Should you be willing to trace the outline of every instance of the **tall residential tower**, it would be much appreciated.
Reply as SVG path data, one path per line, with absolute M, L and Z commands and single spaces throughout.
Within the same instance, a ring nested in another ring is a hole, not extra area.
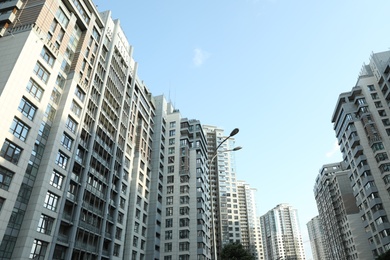
M 390 51 L 372 54 L 369 64 L 363 66 L 357 82 L 350 92 L 340 94 L 333 114 L 332 121 L 346 168 L 350 171 L 348 175 L 353 191 L 353 195 L 359 209 L 359 214 L 366 232 L 366 238 L 370 246 L 372 258 L 390 250 L 390 225 L 389 221 L 390 205 L 390 162 L 389 158 L 390 144 L 390 111 L 389 107 L 390 99 Z
M 286 204 L 280 204 L 260 217 L 263 240 L 262 238 L 265 260 L 284 259 L 289 259 L 304 260 L 305 258 L 303 245 L 299 225 L 297 210 Z
M 341 259 L 372 259 L 363 224 L 359 215 L 359 210 L 356 204 L 349 178 L 350 171 L 346 170 L 343 163 L 328 164 L 323 166 L 316 180 L 314 191 L 316 201 L 319 214 L 319 218 L 323 232 L 325 244 L 326 259 L 330 259 L 334 260 Z

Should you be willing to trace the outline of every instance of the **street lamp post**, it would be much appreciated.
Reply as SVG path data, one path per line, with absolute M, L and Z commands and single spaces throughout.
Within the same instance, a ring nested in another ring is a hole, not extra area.
M 216 232 L 214 218 L 213 199 L 212 193 L 212 189 L 211 185 L 210 185 L 210 198 L 211 216 L 213 236 L 213 248 L 214 260 L 217 260 L 217 253 L 216 236 Z M 226 137 L 216 148 L 214 152 L 214 154 L 210 161 L 210 166 L 212 165 L 214 161 L 218 154 L 218 150 L 224 142 L 225 142 L 230 138 L 237 134 L 239 130 L 240 129 L 236 128 L 234 129 L 233 129 L 229 136 Z M 223 152 L 227 152 L 236 151 L 242 149 L 242 146 L 237 146 L 239 147 L 235 147 L 232 149 L 221 151 Z M 215 174 L 218 175 L 218 171 L 216 171 Z M 211 179 L 210 177 L 210 183 L 211 184 Z

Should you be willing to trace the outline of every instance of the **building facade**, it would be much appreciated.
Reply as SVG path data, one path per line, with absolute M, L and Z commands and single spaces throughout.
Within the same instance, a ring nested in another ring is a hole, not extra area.
M 259 219 L 256 212 L 256 205 L 255 194 L 257 190 L 244 181 L 238 181 L 237 184 L 239 205 L 241 236 L 242 240 L 241 243 L 245 249 L 249 251 L 256 259 L 264 259 L 262 244 L 261 232 Z
M 350 92 L 340 94 L 332 117 L 332 121 L 346 167 L 350 172 L 348 177 L 351 183 L 356 203 L 359 209 L 359 214 L 364 226 L 372 257 L 376 257 L 390 249 L 390 225 L 389 221 L 390 201 L 389 193 L 390 189 L 390 162 L 387 154 L 390 149 L 390 117 L 390 111 L 389 107 L 390 95 L 388 80 L 390 75 L 390 52 L 372 53 L 369 65 L 364 65 L 355 86 Z
M 324 260 L 329 259 L 326 255 L 325 245 L 326 241 L 324 234 L 324 233 L 319 216 L 317 216 L 313 218 L 307 223 L 307 227 L 310 241 L 313 258 L 315 260 Z
M 300 260 L 304 260 L 305 258 L 304 250 L 299 225 L 297 210 L 286 204 L 280 204 L 270 210 L 265 214 L 260 217 L 262 234 L 262 238 L 264 254 L 266 260 L 283 259 L 290 260 L 288 259 Z
M 232 137 L 225 142 L 216 150 L 222 141 L 227 137 L 224 133 L 224 130 L 214 126 L 204 125 L 203 128 L 207 138 L 207 149 L 209 161 L 211 198 L 211 220 L 212 224 L 211 228 L 212 248 L 212 259 L 219 259 L 222 248 L 227 244 L 237 242 L 242 243 L 240 220 L 239 206 L 234 152 L 225 152 L 231 150 L 235 147 L 235 141 Z
M 164 180 L 162 187 L 163 195 L 160 203 L 162 209 L 160 247 L 160 259 L 169 260 L 179 259 L 184 260 L 196 259 L 203 260 L 211 259 L 210 232 L 210 214 L 209 183 L 206 138 L 199 120 L 183 119 L 178 110 L 174 109 L 171 103 L 167 103 L 162 95 L 155 98 L 157 108 L 156 113 L 161 119 L 162 132 L 155 136 L 159 141 L 160 147 L 159 160 L 155 162 L 155 169 L 163 172 Z
M 325 242 L 325 247 L 326 259 L 372 259 L 372 257 L 362 221 L 359 214 L 359 210 L 355 203 L 355 199 L 349 179 L 350 171 L 345 169 L 344 163 L 334 163 L 323 166 L 316 180 L 316 184 L 314 190 L 315 197 L 319 214 L 319 218 Z
M 132 57 L 132 50 L 117 20 L 111 20 L 110 12 L 98 13 L 93 3 L 87 0 L 31 1 L 1 1 L 0 6 L 0 51 L 2 55 L 0 70 L 0 114 L 1 118 L 0 141 L 0 227 L 0 259 L 146 259 L 149 212 L 156 214 L 156 208 L 150 208 L 151 160 L 154 109 L 153 100 L 150 93 L 136 74 L 137 67 Z M 159 233 L 154 232 L 153 239 L 154 244 Z

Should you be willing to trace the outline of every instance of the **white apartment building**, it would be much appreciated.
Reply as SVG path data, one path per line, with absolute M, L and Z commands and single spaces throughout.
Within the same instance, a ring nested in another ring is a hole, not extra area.
M 390 142 L 390 111 L 389 107 L 390 95 L 390 87 L 389 83 L 390 75 L 390 51 L 372 54 L 368 65 L 364 65 L 356 83 L 350 92 L 340 94 L 332 117 L 332 121 L 346 167 L 350 172 L 348 176 L 353 192 L 354 200 L 359 210 L 359 215 L 363 225 L 370 248 L 372 259 L 390 249 L 390 225 L 389 221 L 390 201 L 389 193 L 390 189 L 390 162 L 389 158 Z
M 310 241 L 313 258 L 315 260 L 324 260 L 329 259 L 328 257 L 327 259 L 325 247 L 326 240 L 319 216 L 317 216 L 313 218 L 307 223 L 307 227 Z
M 297 210 L 287 204 L 280 204 L 267 212 L 267 213 L 260 217 L 261 224 L 263 248 L 265 257 L 266 260 L 283 259 L 305 260 L 305 256 L 299 224 Z
M 242 239 L 241 243 L 245 249 L 249 251 L 256 259 L 264 259 L 264 255 L 263 250 L 260 223 L 259 219 L 257 216 L 255 195 L 257 190 L 244 181 L 238 181 L 237 183 L 239 204 L 240 220 L 241 227 Z

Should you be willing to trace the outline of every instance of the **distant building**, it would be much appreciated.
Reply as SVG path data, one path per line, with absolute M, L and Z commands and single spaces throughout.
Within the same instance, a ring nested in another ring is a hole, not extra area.
M 311 246 L 312 253 L 314 260 L 322 260 L 331 259 L 326 257 L 325 244 L 326 242 L 323 229 L 320 220 L 318 216 L 317 216 L 313 218 L 307 223 L 307 227 Z
M 219 148 L 217 154 L 215 151 L 218 146 L 226 137 L 224 130 L 214 126 L 202 125 L 207 138 L 207 143 L 208 159 L 211 160 L 214 156 L 214 160 L 209 162 L 210 175 L 211 203 L 211 217 L 212 259 L 219 259 L 222 248 L 227 244 L 235 242 L 242 243 L 240 220 L 238 195 L 236 174 L 235 157 L 235 152 L 225 152 L 234 148 L 235 144 L 234 138 L 230 138 Z
M 265 260 L 286 259 L 304 260 L 305 258 L 304 251 L 298 218 L 297 210 L 292 208 L 289 204 L 280 204 L 260 217 L 262 234 L 263 240 L 262 238 Z
M 373 258 L 389 250 L 390 250 L 390 225 L 389 221 L 390 205 L 390 162 L 389 158 L 390 144 L 390 111 L 389 107 L 390 97 L 390 86 L 389 82 L 390 70 L 390 51 L 372 54 L 368 65 L 364 65 L 356 83 L 350 92 L 340 94 L 332 118 L 334 128 L 346 167 L 349 171 L 348 178 L 351 183 L 354 200 L 359 210 L 359 215 L 366 233 L 366 238 Z
M 321 225 L 324 237 L 326 258 L 330 260 L 355 259 L 372 259 L 372 257 L 362 221 L 359 214 L 359 210 L 355 203 L 355 198 L 349 180 L 350 171 L 344 168 L 342 163 L 328 164 L 323 166 L 316 180 L 314 191 L 316 201 Z
M 264 259 L 262 244 L 261 232 L 259 219 L 256 212 L 256 205 L 255 194 L 257 190 L 255 188 L 251 188 L 249 184 L 244 181 L 238 181 L 237 183 L 239 206 L 241 233 L 242 240 L 241 243 L 245 249 L 250 251 L 253 256 L 257 259 Z

